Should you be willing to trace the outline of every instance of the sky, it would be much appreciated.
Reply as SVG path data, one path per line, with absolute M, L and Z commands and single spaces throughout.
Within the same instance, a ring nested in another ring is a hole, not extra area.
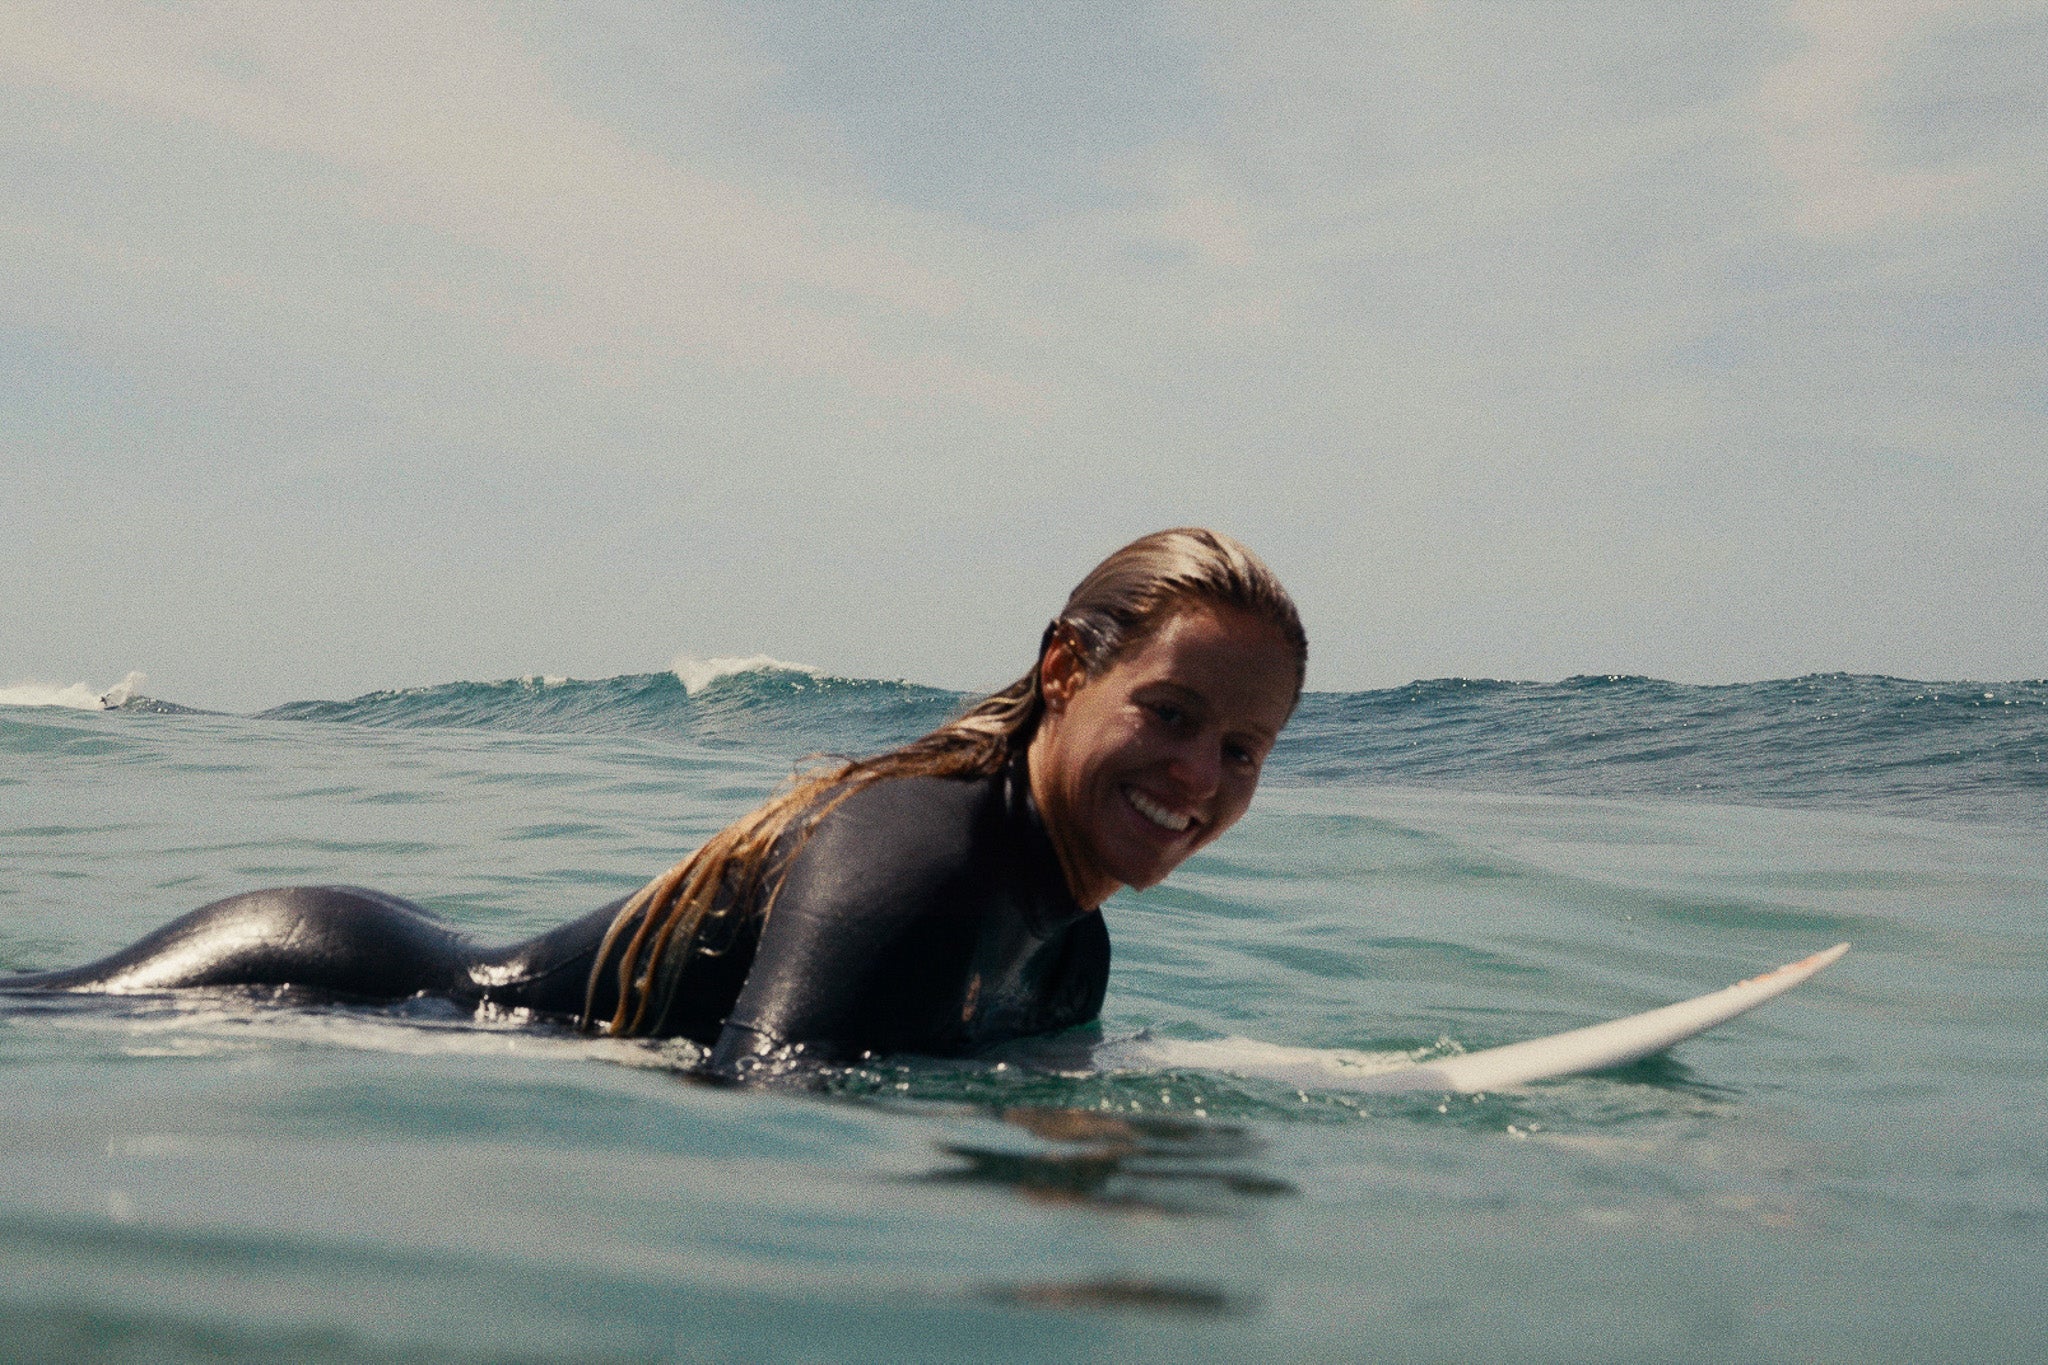
M 1866 0 L 1718 5 L 893 3 L 0 3 L 0 683 L 107 686 L 140 669 L 154 697 L 235 709 L 463 679 L 654 672 L 677 657 L 767 654 L 840 673 L 984 689 L 1016 677 L 1071 584 L 1118 544 L 1162 525 L 1209 524 L 1250 542 L 1296 593 L 1312 637 L 1311 688 L 1349 690 L 1445 676 L 1545 679 L 1612 672 L 1714 683 L 1832 671 L 2008 681 L 2048 671 L 2048 4 Z

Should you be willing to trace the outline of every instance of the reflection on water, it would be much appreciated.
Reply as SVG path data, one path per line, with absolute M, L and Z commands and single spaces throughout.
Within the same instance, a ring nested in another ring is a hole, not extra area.
M 941 1149 L 958 1162 L 921 1178 L 933 1183 L 1003 1186 L 1033 1201 L 1148 1214 L 1209 1215 L 1231 1213 L 1246 1200 L 1295 1194 L 1295 1186 L 1246 1165 L 1265 1145 L 1246 1128 L 1158 1116 L 1112 1115 L 1090 1110 L 1030 1106 L 999 1109 L 996 1116 L 1055 1147 L 1021 1152 L 968 1144 L 946 1144 Z
M 1208 1316 L 1234 1315 L 1251 1311 L 1258 1306 L 1254 1300 L 1201 1284 L 1117 1277 L 1064 1282 L 1043 1282 L 990 1286 L 981 1293 L 984 1298 L 1022 1306 L 1054 1309 L 1166 1311 Z

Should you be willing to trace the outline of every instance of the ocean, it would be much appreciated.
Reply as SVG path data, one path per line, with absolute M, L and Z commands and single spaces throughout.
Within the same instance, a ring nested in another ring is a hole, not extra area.
M 621 1043 L 421 1000 L 381 1009 L 248 995 L 0 998 L 0 1359 L 133 1361 L 1262 1360 L 1848 1361 L 2037 1359 L 2048 1338 L 2048 682 L 1968 683 L 1834 675 L 1708 688 L 1621 676 L 1543 684 L 1453 680 L 1305 698 L 1246 820 L 1161 887 L 1108 903 L 1116 960 L 1100 1034 L 1143 1063 L 1092 1066 L 1056 1045 L 962 1063 L 895 1057 L 838 1073 L 818 1095 L 730 1090 L 692 1080 L 689 1044 Z M 633 889 L 770 791 L 807 754 L 867 752 L 923 732 L 965 698 L 911 683 L 839 678 L 756 658 L 594 681 L 534 677 L 293 703 L 254 715 L 209 714 L 124 689 L 0 689 L 0 971 L 61 967 L 100 956 L 198 904 L 265 884 L 367 884 L 417 900 L 488 941 L 522 938 Z M 1337 1061 L 1434 1057 L 1554 1032 L 1693 996 L 1847 939 L 1851 954 L 1811 983 L 1741 1019 L 1631 1067 L 1480 1096 L 1348 1092 Z M 1276 1056 L 1332 1060 L 1329 1085 L 1274 1078 Z

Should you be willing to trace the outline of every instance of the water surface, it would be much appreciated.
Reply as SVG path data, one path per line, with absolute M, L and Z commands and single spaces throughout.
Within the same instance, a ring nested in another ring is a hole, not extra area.
M 421 1001 L 378 1011 L 245 995 L 0 1000 L 0 1308 L 10 1357 L 223 1360 L 1283 1359 L 1814 1360 L 2026 1358 L 2045 1339 L 2040 1268 L 2048 1251 L 2048 686 L 1831 677 L 1708 689 L 1619 678 L 1546 685 L 1451 682 L 1308 699 L 1250 816 L 1162 888 L 1108 905 L 1116 961 L 1102 1034 L 1201 1044 L 1200 1065 L 1111 1072 L 1070 1069 L 1056 1047 L 968 1064 L 896 1059 L 843 1073 L 827 1096 L 745 1093 L 692 1081 L 690 1047 L 609 1043 Z M 220 717 L 135 698 L 118 710 L 0 707 L 0 969 L 64 966 L 108 952 L 192 906 L 262 884 L 345 881 L 408 895 L 492 941 L 526 936 L 629 890 L 767 792 L 804 752 L 866 750 L 928 728 L 961 699 L 936 690 L 763 667 L 724 676 L 472 683 Z M 1362 1096 L 1256 1078 L 1260 1045 L 1421 1055 L 1515 1041 L 1695 995 L 1846 938 L 1856 949 L 1837 968 L 1760 1011 L 1633 1068 L 1480 1096 Z

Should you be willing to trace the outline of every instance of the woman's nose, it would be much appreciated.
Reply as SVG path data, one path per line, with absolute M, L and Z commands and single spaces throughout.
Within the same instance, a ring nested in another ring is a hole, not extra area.
M 1171 768 L 1174 777 L 1192 799 L 1206 799 L 1214 794 L 1220 786 L 1223 764 L 1220 742 L 1198 737 L 1181 744 L 1174 756 Z

